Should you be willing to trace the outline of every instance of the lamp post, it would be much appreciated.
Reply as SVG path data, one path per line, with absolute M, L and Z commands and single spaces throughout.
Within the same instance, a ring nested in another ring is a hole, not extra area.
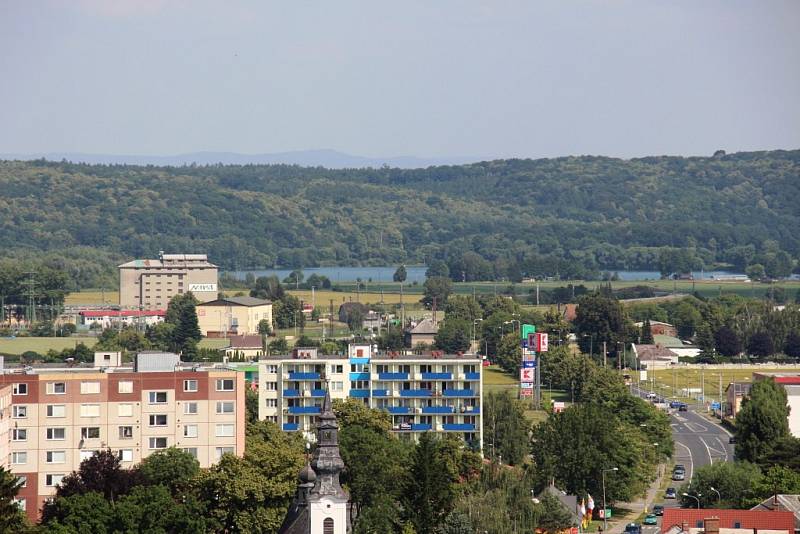
M 472 323 L 472 346 L 474 346 L 476 341 L 476 325 L 478 322 L 482 322 L 484 320 L 479 318 L 480 319 L 474 319 Z
M 604 532 L 607 531 L 607 507 L 606 502 L 605 479 L 605 472 L 619 471 L 617 467 L 602 470 L 602 479 L 603 501 L 603 518 L 604 524 L 603 528 Z
M 721 495 L 719 491 L 713 487 L 710 487 L 710 490 L 716 493 L 718 498 L 718 502 L 721 501 Z
M 685 492 L 683 492 L 682 495 L 688 497 L 695 499 L 697 502 L 697 509 L 700 509 L 700 501 L 699 497 L 703 495 L 699 493 L 698 492 L 697 496 L 689 494 Z

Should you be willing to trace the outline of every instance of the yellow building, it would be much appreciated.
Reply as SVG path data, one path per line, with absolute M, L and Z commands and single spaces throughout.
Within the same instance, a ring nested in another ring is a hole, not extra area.
M 272 326 L 272 302 L 252 297 L 228 297 L 218 299 L 200 304 L 196 308 L 199 327 L 203 336 L 210 337 L 226 337 L 237 335 L 258 334 L 258 325 L 261 320 L 267 320 Z

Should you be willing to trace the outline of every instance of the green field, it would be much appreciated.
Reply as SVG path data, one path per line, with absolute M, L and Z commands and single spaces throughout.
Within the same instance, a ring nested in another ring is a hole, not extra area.
M 706 401 L 725 401 L 725 390 L 730 382 L 750 382 L 754 372 L 779 372 L 783 371 L 798 372 L 800 368 L 776 368 L 754 365 L 748 367 L 723 369 L 712 366 L 704 369 L 696 368 L 681 368 L 658 370 L 648 375 L 647 387 L 642 383 L 643 388 L 649 389 L 654 380 L 656 391 L 661 394 L 671 398 L 695 401 L 694 397 L 690 399 L 681 396 L 680 389 L 701 388 L 705 393 Z
M 19 355 L 27 351 L 33 351 L 42 354 L 44 354 L 50 350 L 61 351 L 67 348 L 74 348 L 78 343 L 82 343 L 91 348 L 96 342 L 96 338 L 92 337 L 28 337 L 6 338 L 0 338 L 0 354 L 15 355 Z

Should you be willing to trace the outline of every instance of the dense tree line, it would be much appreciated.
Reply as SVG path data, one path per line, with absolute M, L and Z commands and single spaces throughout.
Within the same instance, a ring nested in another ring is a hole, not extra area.
M 523 276 L 573 278 L 590 278 L 606 270 L 655 269 L 666 275 L 723 263 L 773 277 L 789 274 L 800 252 L 800 237 L 790 229 L 800 227 L 800 216 L 793 201 L 799 194 L 798 165 L 800 150 L 732 154 L 713 158 L 652 157 L 627 160 L 599 157 L 576 157 L 536 160 L 506 160 L 419 169 L 328 169 L 278 165 L 151 167 L 40 162 L 0 162 L 0 246 L 9 251 L 85 251 L 108 257 L 152 257 L 160 250 L 203 251 L 224 268 L 291 266 L 427 263 L 454 280 L 518 279 Z M 73 271 L 82 285 L 93 274 Z

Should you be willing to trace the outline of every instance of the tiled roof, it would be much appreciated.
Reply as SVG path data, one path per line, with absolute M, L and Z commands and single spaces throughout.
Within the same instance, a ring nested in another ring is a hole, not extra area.
M 242 335 L 240 336 L 231 336 L 229 339 L 229 348 L 235 349 L 258 348 L 262 348 L 262 340 L 260 335 Z
M 754 507 L 750 510 L 780 510 L 789 511 L 793 513 L 795 517 L 795 525 L 797 530 L 800 525 L 800 495 L 786 494 L 780 494 L 770 497 Z
M 646 344 L 634 344 L 635 352 L 639 360 L 654 360 L 667 359 L 671 360 L 675 358 L 675 354 L 671 351 L 663 346 Z
M 202 306 L 226 306 L 233 305 L 251 307 L 266 305 L 271 304 L 271 301 L 247 296 L 242 296 L 238 297 L 227 297 L 199 304 Z
M 735 527 L 735 523 L 739 523 L 739 528 L 746 529 L 785 531 L 789 534 L 793 534 L 795 522 L 794 513 L 786 511 L 739 510 L 727 509 L 695 509 L 665 508 L 662 523 L 661 532 L 665 533 L 675 526 L 680 527 L 684 521 L 688 523 L 689 528 L 697 528 L 697 522 L 716 517 L 720 520 L 719 529 L 730 529 Z
M 419 322 L 414 328 L 410 330 L 410 334 L 414 335 L 427 334 L 436 334 L 438 331 L 438 324 L 434 323 L 432 319 L 426 318 Z
M 796 372 L 758 372 L 753 374 L 754 380 L 762 380 L 771 378 L 774 379 L 775 383 L 787 385 L 800 385 L 800 373 Z

